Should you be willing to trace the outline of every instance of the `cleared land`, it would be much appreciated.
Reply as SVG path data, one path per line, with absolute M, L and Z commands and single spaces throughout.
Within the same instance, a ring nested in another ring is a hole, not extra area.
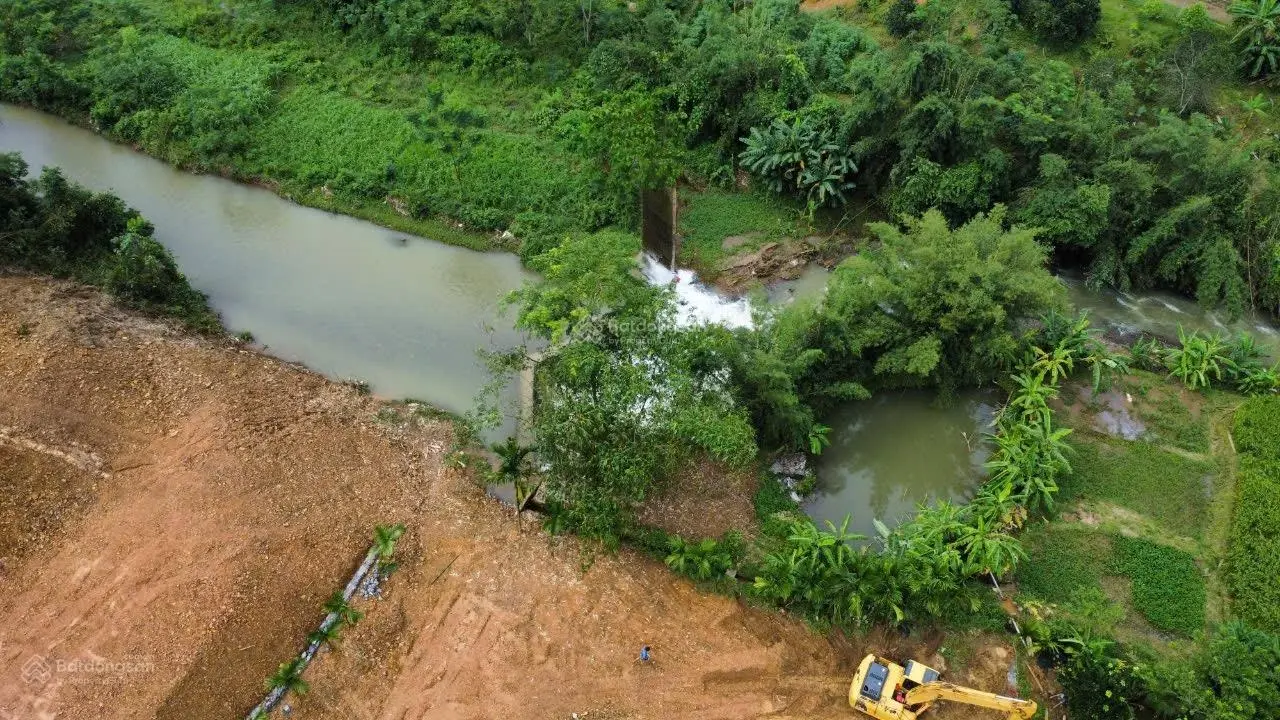
M 264 678 L 293 653 L 320 618 L 323 599 L 345 582 L 377 523 L 404 522 L 409 529 L 398 550 L 400 566 L 380 600 L 360 604 L 367 617 L 306 674 L 313 691 L 295 704 L 295 717 L 320 718 L 603 718 L 844 718 L 848 677 L 866 648 L 925 660 L 950 658 L 949 679 L 1001 692 L 1012 654 L 1004 639 L 990 636 L 825 638 L 790 618 L 699 591 L 657 563 L 630 553 L 597 557 L 584 572 L 583 547 L 518 525 L 462 472 L 444 467 L 452 430 L 444 421 L 379 422 L 379 402 L 307 371 L 221 341 L 190 339 L 163 325 L 121 313 L 98 294 L 43 279 L 0 276 L 0 538 L 0 718 L 238 718 L 261 697 Z M 657 664 L 640 667 L 634 657 L 642 642 L 654 646 Z M 950 706 L 939 718 L 987 717 L 983 712 Z

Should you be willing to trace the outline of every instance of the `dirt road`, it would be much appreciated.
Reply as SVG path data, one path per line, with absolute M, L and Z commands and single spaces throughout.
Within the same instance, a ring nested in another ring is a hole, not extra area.
M 827 639 L 780 614 L 750 609 L 731 599 L 702 594 L 658 564 L 628 553 L 596 559 L 585 572 L 580 545 L 519 526 L 462 472 L 444 468 L 452 428 L 440 421 L 404 428 L 376 420 L 379 403 L 309 372 L 224 342 L 187 338 L 164 325 L 121 313 L 98 294 L 42 279 L 0 277 L 0 627 L 0 718 L 148 718 L 199 720 L 241 717 L 261 697 L 264 678 L 293 653 L 320 618 L 322 601 L 347 580 L 377 523 L 404 522 L 409 529 L 399 548 L 400 566 L 380 600 L 363 602 L 367 617 L 306 673 L 312 693 L 293 702 L 293 717 L 350 719 L 485 718 L 848 718 L 843 695 L 862 643 Z M 1002 676 L 999 643 L 977 643 L 978 678 L 954 668 L 952 678 L 989 685 Z M 874 641 L 884 649 L 926 653 L 934 650 L 893 637 Z M 641 667 L 634 657 L 642 643 L 653 645 L 656 663 Z

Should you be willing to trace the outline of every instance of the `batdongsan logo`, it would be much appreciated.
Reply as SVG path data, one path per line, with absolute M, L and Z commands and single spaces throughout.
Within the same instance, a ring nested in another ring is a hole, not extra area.
M 149 656 L 136 657 L 132 656 L 116 659 L 97 657 L 66 659 L 50 659 L 39 654 L 30 656 L 21 668 L 21 679 L 28 684 L 37 685 L 46 685 L 56 676 L 65 681 L 74 683 L 93 682 L 110 682 L 123 680 L 134 674 L 151 672 L 155 670 L 155 664 Z
M 21 677 L 23 681 L 29 684 L 37 684 L 42 685 L 48 683 L 52 678 L 53 669 L 48 662 L 46 658 L 40 655 L 33 655 L 24 663 L 21 669 Z

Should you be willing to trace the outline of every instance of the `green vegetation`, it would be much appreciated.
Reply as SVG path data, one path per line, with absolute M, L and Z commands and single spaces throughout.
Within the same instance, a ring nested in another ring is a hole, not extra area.
M 1107 560 L 1111 554 L 1111 536 L 1082 528 L 1052 524 L 1030 527 L 1021 537 L 1030 559 L 1017 573 L 1020 590 L 1032 597 L 1055 603 L 1068 603 L 1075 599 L 1077 594 L 1089 588 L 1097 588 L 1107 569 Z
M 744 548 L 740 534 L 732 531 L 720 540 L 706 539 L 696 542 L 687 541 L 677 535 L 669 536 L 669 552 L 665 558 L 665 563 L 674 571 L 697 581 L 708 581 L 723 575 L 736 566 L 742 557 Z
M 1234 38 L 1242 47 L 1241 67 L 1250 77 L 1260 77 L 1275 74 L 1280 68 L 1280 4 L 1273 0 L 1235 1 L 1230 8 L 1230 13 L 1235 19 L 1238 30 Z
M 1153 520 L 1168 531 L 1198 538 L 1206 523 L 1207 481 L 1215 472 L 1214 464 L 1170 452 L 1146 441 L 1090 440 L 1076 443 L 1072 463 L 1074 473 L 1063 484 L 1063 501 L 1085 499 L 1113 503 Z
M 1189 553 L 1141 539 L 1117 537 L 1112 540 L 1113 548 L 1112 571 L 1132 578 L 1132 604 L 1157 629 L 1175 632 L 1190 637 L 1204 629 L 1206 593 L 1203 576 Z
M 1243 690 L 1224 677 L 1227 658 L 1248 674 L 1273 670 L 1279 524 L 1271 408 L 1243 411 L 1237 427 L 1242 455 L 1228 576 L 1236 614 L 1258 627 L 1220 624 L 1183 657 L 1150 663 L 1107 638 L 1122 630 L 1103 587 L 1118 575 L 1129 579 L 1127 602 L 1156 629 L 1191 637 L 1205 627 L 1206 495 L 1213 465 L 1207 417 L 1159 408 L 1153 443 L 1088 437 L 1052 411 L 1062 384 L 1086 373 L 1095 392 L 1122 380 L 1132 367 L 1169 376 L 1198 391 L 1220 386 L 1269 398 L 1280 378 L 1245 341 L 1185 332 L 1172 350 L 1146 342 L 1124 357 L 1090 333 L 1087 318 L 1064 317 L 1060 286 L 1045 269 L 1048 260 L 1083 268 L 1089 284 L 1170 289 L 1231 312 L 1280 307 L 1280 153 L 1262 84 L 1276 74 L 1275 0 L 1237 4 L 1235 37 L 1198 7 L 1179 12 L 1152 2 L 942 0 L 863 3 L 828 14 L 803 14 L 794 0 L 462 3 L 439 0 L 119 0 L 17 0 L 0 8 L 0 97 L 58 112 L 173 162 L 264 183 L 291 197 L 479 247 L 495 244 L 459 230 L 511 230 L 541 281 L 514 294 L 519 326 L 541 345 L 531 432 L 553 526 L 613 545 L 628 539 L 702 581 L 741 571 L 755 598 L 832 626 L 928 621 L 981 607 L 978 580 L 1017 573 L 1026 593 L 1066 606 L 1035 630 L 1037 642 L 1060 663 L 1071 710 L 1082 717 L 1123 717 L 1141 708 L 1170 717 L 1236 718 L 1276 708 L 1266 677 Z M 839 405 L 892 388 L 930 387 L 945 401 L 962 388 L 995 382 L 1010 392 L 994 428 L 991 477 L 969 505 L 933 504 L 896 529 L 880 528 L 877 550 L 854 551 L 844 528 L 820 529 L 799 514 L 777 482 L 764 481 L 755 499 L 764 532 L 753 546 L 669 537 L 636 524 L 636 506 L 695 458 L 748 467 L 763 449 L 822 449 L 826 415 Z M 727 258 L 726 236 L 757 242 L 846 228 L 854 209 L 888 221 L 870 224 L 867 249 L 837 266 L 824 297 L 764 313 L 754 331 L 679 325 L 670 293 L 635 278 L 637 191 L 680 181 L 697 188 L 682 222 L 690 258 L 712 272 Z M 25 211 L 5 213 L 4 261 L 88 279 L 139 305 L 192 313 L 198 308 L 171 260 L 117 200 L 68 191 L 56 175 L 27 183 L 14 164 L 0 200 Z M 1016 537 L 1029 518 L 1096 509 L 1103 528 L 1065 528 L 1061 518 Z M 502 475 L 520 481 L 527 448 L 506 444 Z M 497 371 L 527 367 L 531 350 L 493 356 Z M 1142 538 L 1129 538 L 1111 525 L 1135 526 Z
M 1154 663 L 1141 669 L 1146 692 L 1146 703 L 1163 717 L 1188 717 L 1212 720 L 1247 720 L 1255 718 L 1275 718 L 1280 707 L 1280 673 L 1275 672 L 1280 663 L 1280 636 L 1263 632 L 1238 621 L 1224 624 L 1188 661 L 1174 660 Z
M 766 128 L 752 128 L 749 137 L 744 139 L 745 148 L 740 155 L 743 166 L 758 178 L 764 186 L 776 193 L 792 195 L 804 200 L 812 212 L 816 207 L 844 205 L 847 201 L 847 195 L 856 185 L 850 178 L 858 171 L 850 149 L 834 142 L 830 129 L 816 129 L 808 119 L 798 119 L 789 124 L 776 120 Z
M 205 297 L 190 286 L 167 249 L 152 237 L 153 228 L 137 213 L 112 194 L 91 192 L 66 180 L 57 168 L 45 168 L 37 179 L 26 178 L 27 165 L 18 154 L 0 153 L 0 267 L 10 266 L 72 279 L 101 287 L 127 305 L 156 314 L 176 317 L 196 332 L 220 332 L 221 325 L 206 303 Z
M 761 188 L 805 204 L 807 222 L 842 227 L 844 203 L 896 221 L 938 209 L 955 228 L 1003 203 L 1012 221 L 1038 229 L 1060 258 L 1088 269 L 1089 282 L 1174 289 L 1230 310 L 1277 306 L 1280 278 L 1271 266 L 1280 238 L 1276 201 L 1276 141 L 1267 132 L 1267 98 L 1233 83 L 1232 34 L 1194 7 L 1179 13 L 1148 2 L 942 0 L 869 4 L 828 14 L 801 13 L 795 1 L 588 3 L 540 0 L 515 7 L 427 0 L 267 0 L 89 3 L 84 0 L 18 0 L 0 10 L 0 96 L 76 118 L 171 161 L 265 183 L 299 201 L 346 211 L 477 247 L 499 243 L 460 231 L 512 229 L 530 260 L 572 234 L 637 223 L 636 191 L 678 180 L 728 189 L 748 170 Z M 1274 0 L 1253 0 L 1235 7 L 1242 78 L 1272 72 L 1275 38 Z M 690 243 L 705 266 L 716 262 L 719 238 L 702 235 Z M 738 233 L 774 231 L 771 217 Z
M 1151 443 L 1164 444 L 1194 453 L 1204 454 L 1210 452 L 1209 437 L 1209 424 L 1205 409 L 1193 410 L 1185 398 L 1175 391 L 1161 392 L 1158 398 L 1146 397 L 1152 404 L 1138 409 L 1138 414 L 1147 425 L 1147 438 Z
M 1268 632 L 1280 633 L 1280 541 L 1280 397 L 1252 398 L 1242 406 L 1237 415 L 1234 433 L 1241 457 L 1238 478 L 1235 514 L 1229 558 L 1230 568 L 1228 575 L 1235 613 Z
M 681 262 L 712 276 L 724 258 L 736 250 L 723 248 L 725 238 L 738 237 L 744 240 L 741 249 L 752 249 L 762 243 L 797 234 L 797 211 L 775 197 L 759 193 L 736 193 L 713 187 L 701 192 L 681 194 L 685 204 L 678 218 L 679 226 L 683 239 L 680 252 Z
M 633 236 L 618 233 L 573 236 L 532 261 L 544 280 L 515 294 L 513 301 L 520 304 L 518 326 L 551 345 L 536 367 L 537 411 L 530 426 L 541 462 L 547 466 L 542 478 L 550 502 L 558 509 L 558 524 L 615 545 L 633 523 L 634 506 L 694 453 L 704 453 L 730 466 L 750 463 L 756 454 L 755 435 L 744 410 L 736 406 L 722 379 L 723 354 L 732 347 L 731 336 L 723 328 L 678 329 L 670 296 L 651 288 L 630 273 L 638 247 Z M 524 348 L 498 359 L 499 376 L 528 362 Z
M 310 686 L 301 676 L 306 666 L 300 657 L 296 657 L 291 660 L 280 665 L 275 673 L 267 679 L 265 687 L 269 690 L 281 690 L 299 695 L 304 695 L 309 692 Z
M 375 525 L 374 544 L 377 556 L 377 570 L 384 575 L 390 574 L 396 568 L 393 557 L 396 544 L 405 532 L 405 525 L 397 523 L 393 525 Z
M 1051 2 L 1047 0 L 1019 0 L 1014 4 L 1015 10 L 1031 32 L 1044 42 L 1053 45 L 1068 45 L 1076 43 L 1091 34 L 1101 17 L 1101 3 L 1097 0 L 1066 0 L 1062 2 Z

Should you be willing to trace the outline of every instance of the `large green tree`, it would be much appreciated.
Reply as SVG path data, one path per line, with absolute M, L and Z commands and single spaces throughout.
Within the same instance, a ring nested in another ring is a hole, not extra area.
M 630 525 L 636 505 L 686 460 L 700 454 L 728 464 L 745 464 L 756 455 L 755 436 L 746 409 L 737 403 L 729 381 L 728 367 L 734 344 L 728 330 L 712 327 L 683 327 L 676 322 L 674 301 L 668 290 L 650 287 L 634 274 L 639 242 L 633 235 L 610 232 L 572 237 L 532 263 L 544 272 L 543 280 L 517 293 L 513 299 L 521 305 L 518 325 L 550 344 L 536 367 L 536 404 L 530 429 L 545 480 L 544 487 L 561 520 L 585 535 L 615 543 Z
M 1006 209 L 999 205 L 988 215 L 980 215 L 953 231 L 938 210 L 907 220 L 904 229 L 882 222 L 868 227 L 880 244 L 841 263 L 832 276 L 825 301 L 818 314 L 818 344 L 827 355 L 821 374 L 834 380 L 854 380 L 888 386 L 934 386 L 948 392 L 964 385 L 992 381 L 997 373 L 1010 367 L 1020 349 L 1019 324 L 1063 303 L 1061 285 L 1045 268 L 1047 250 L 1035 240 L 1035 230 L 1018 226 L 1005 228 Z M 839 396 L 849 393 L 844 386 L 832 385 Z

